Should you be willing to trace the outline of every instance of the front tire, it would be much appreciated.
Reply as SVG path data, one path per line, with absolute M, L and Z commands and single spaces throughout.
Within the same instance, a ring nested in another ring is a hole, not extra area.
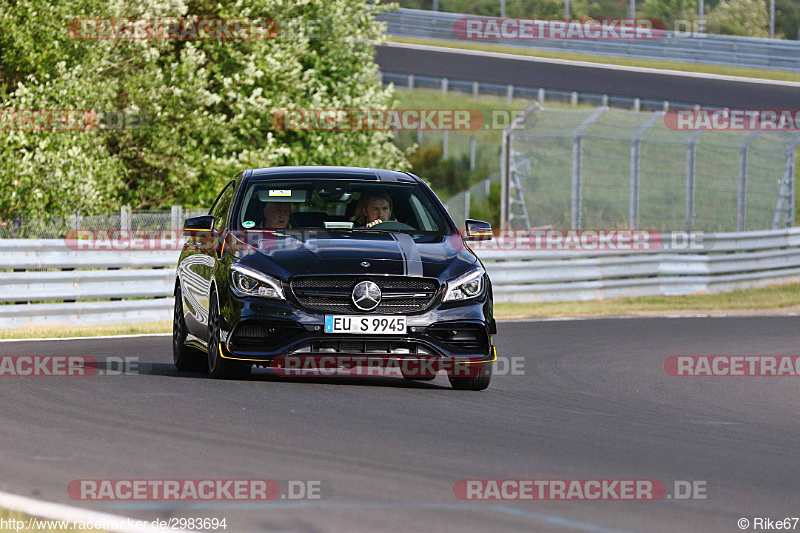
M 175 292 L 175 299 L 173 319 L 173 337 L 172 341 L 173 357 L 173 361 L 176 368 L 180 372 L 196 370 L 204 370 L 205 360 L 202 353 L 185 344 L 188 333 L 185 320 L 180 286 L 177 286 Z
M 252 365 L 248 365 L 223 358 L 220 352 L 221 343 L 220 336 L 220 320 L 217 296 L 213 291 L 209 303 L 209 319 L 208 360 L 209 376 L 215 379 L 243 379 L 248 376 Z
M 492 376 L 493 362 L 483 362 L 481 371 L 477 375 L 461 376 L 448 375 L 449 380 L 453 388 L 457 390 L 467 390 L 478 391 L 486 389 L 489 385 Z

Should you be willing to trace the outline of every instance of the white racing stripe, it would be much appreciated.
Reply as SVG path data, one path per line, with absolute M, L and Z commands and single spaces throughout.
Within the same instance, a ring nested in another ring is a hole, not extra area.
M 423 277 L 423 269 L 421 257 L 418 248 L 411 235 L 400 233 L 392 233 L 391 236 L 398 244 L 404 263 L 404 275 L 415 277 Z
M 75 522 L 101 522 L 106 530 L 118 533 L 154 533 L 158 532 L 189 533 L 185 530 L 162 528 L 157 528 L 152 526 L 153 519 L 148 521 L 152 523 L 145 527 L 128 527 L 129 522 L 145 522 L 149 520 L 124 517 L 61 504 L 54 503 L 4 492 L 0 492 L 0 507 L 12 511 L 21 512 L 42 519 Z M 112 527 L 116 524 L 123 527 Z

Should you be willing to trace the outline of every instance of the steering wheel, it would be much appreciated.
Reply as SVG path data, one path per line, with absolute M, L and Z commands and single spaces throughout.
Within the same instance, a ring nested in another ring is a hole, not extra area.
M 398 230 L 406 231 L 404 230 L 416 231 L 416 228 L 406 224 L 400 222 L 394 221 L 386 221 L 377 224 L 369 228 L 370 230 L 375 229 L 391 231 L 400 231 Z

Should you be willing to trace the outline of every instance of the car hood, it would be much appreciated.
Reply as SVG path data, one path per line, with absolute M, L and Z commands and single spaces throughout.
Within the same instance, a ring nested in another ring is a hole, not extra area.
M 378 231 L 309 232 L 291 231 L 285 234 L 266 232 L 250 232 L 243 240 L 235 239 L 239 246 L 238 259 L 249 266 L 278 277 L 287 278 L 299 275 L 325 275 L 348 274 L 400 275 L 430 277 L 444 281 L 462 273 L 477 262 L 477 258 L 466 246 L 458 233 L 449 236 L 431 235 L 413 235 Z

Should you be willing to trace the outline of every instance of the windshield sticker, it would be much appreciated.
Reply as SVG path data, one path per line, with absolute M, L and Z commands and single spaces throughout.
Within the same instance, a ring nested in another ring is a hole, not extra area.
M 269 196 L 272 197 L 291 197 L 292 195 L 292 191 L 290 190 L 269 190 Z
M 249 221 L 244 221 L 242 224 L 243 227 L 248 229 L 253 227 L 256 225 L 254 221 L 251 221 L 247 220 Z

